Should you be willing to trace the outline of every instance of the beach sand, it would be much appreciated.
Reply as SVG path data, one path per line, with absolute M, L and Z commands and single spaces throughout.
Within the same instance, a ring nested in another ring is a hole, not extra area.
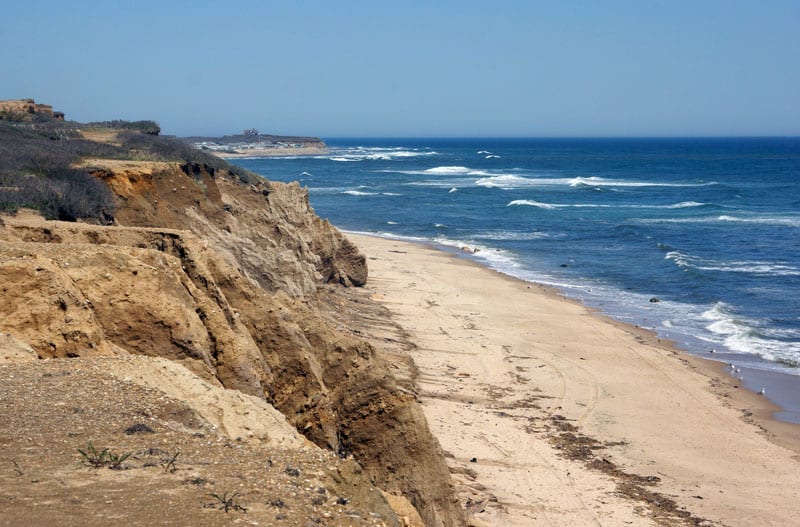
M 293 148 L 285 148 L 249 149 L 238 150 L 234 152 L 227 152 L 208 150 L 205 151 L 216 156 L 225 159 L 231 159 L 269 157 L 326 155 L 330 153 L 329 149 L 313 147 Z
M 371 275 L 364 292 L 385 306 L 416 347 L 410 351 L 417 368 L 416 385 L 431 428 L 445 450 L 460 498 L 469 511 L 474 525 L 510 526 L 665 525 L 796 525 L 800 516 L 800 439 L 798 427 L 769 419 L 775 409 L 764 398 L 740 388 L 724 373 L 725 365 L 687 356 L 646 332 L 605 318 L 545 287 L 517 280 L 426 245 L 348 234 L 367 257 Z

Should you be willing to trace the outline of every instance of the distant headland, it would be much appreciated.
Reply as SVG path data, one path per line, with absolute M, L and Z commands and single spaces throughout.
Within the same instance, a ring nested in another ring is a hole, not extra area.
M 321 138 L 313 137 L 290 136 L 263 134 L 254 128 L 248 130 L 244 130 L 241 134 L 218 137 L 187 137 L 182 139 L 202 150 L 223 158 L 261 157 L 270 156 L 306 155 L 328 154 L 327 146 Z

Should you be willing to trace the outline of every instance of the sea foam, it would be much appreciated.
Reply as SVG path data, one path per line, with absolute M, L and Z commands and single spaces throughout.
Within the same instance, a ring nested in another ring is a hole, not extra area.
M 750 216 L 746 217 L 742 216 L 720 215 L 718 216 L 708 216 L 684 218 L 644 218 L 637 221 L 644 223 L 697 223 L 701 224 L 730 223 L 755 224 L 792 227 L 800 227 L 800 217 L 792 216 Z
M 722 343 L 731 350 L 743 353 L 750 353 L 758 355 L 768 360 L 789 363 L 796 362 L 800 351 L 800 333 L 791 330 L 787 336 L 793 337 L 794 340 L 769 338 L 762 332 L 763 322 L 756 319 L 744 317 L 735 313 L 731 306 L 722 302 L 717 302 L 709 309 L 701 314 L 701 318 L 707 321 L 706 329 L 721 338 Z
M 668 205 L 654 205 L 620 204 L 616 205 L 604 204 L 578 203 L 567 204 L 557 203 L 547 203 L 530 200 L 514 200 L 508 203 L 507 206 L 530 206 L 545 209 L 572 208 L 610 208 L 633 209 L 674 209 L 704 206 L 704 203 L 694 202 L 684 202 Z
M 691 256 L 680 251 L 674 250 L 666 253 L 664 258 L 672 261 L 681 268 L 708 271 L 742 273 L 764 276 L 800 276 L 800 268 L 781 262 L 736 260 L 732 261 L 722 261 Z
M 577 177 L 569 180 L 569 185 L 576 188 L 585 187 L 599 187 L 606 186 L 629 187 L 699 187 L 712 185 L 716 185 L 716 182 L 686 183 L 671 183 L 644 181 L 616 180 L 593 176 L 591 177 Z
M 355 190 L 347 190 L 340 193 L 355 196 L 371 196 L 378 195 L 378 193 L 371 192 L 367 192 Z

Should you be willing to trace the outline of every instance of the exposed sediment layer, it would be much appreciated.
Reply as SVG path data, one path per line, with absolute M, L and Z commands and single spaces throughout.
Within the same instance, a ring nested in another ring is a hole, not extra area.
M 399 383 L 381 351 L 340 325 L 336 312 L 337 285 L 362 285 L 368 276 L 365 259 L 353 244 L 309 208 L 306 191 L 296 185 L 262 182 L 246 184 L 227 171 L 189 163 L 88 160 L 83 162 L 117 194 L 116 226 L 106 227 L 76 223 L 50 222 L 30 213 L 7 218 L 0 229 L 1 331 L 11 335 L 2 353 L 11 358 L 92 358 L 133 354 L 171 359 L 213 387 L 235 389 L 275 407 L 304 437 L 344 458 L 353 456 L 363 468 L 365 478 L 387 492 L 409 499 L 429 527 L 461 525 L 463 512 L 454 497 L 442 451 L 430 432 L 411 386 Z

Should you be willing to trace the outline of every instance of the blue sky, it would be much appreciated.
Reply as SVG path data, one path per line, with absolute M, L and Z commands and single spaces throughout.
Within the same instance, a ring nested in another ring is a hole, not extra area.
M 32 98 L 55 106 L 73 120 L 156 119 L 167 134 L 231 134 L 253 126 L 264 132 L 327 136 L 619 136 L 800 135 L 800 1 L 677 0 L 380 2 L 374 1 L 303 2 L 241 1 L 29 1 L 6 2 L 0 38 L 0 98 Z

